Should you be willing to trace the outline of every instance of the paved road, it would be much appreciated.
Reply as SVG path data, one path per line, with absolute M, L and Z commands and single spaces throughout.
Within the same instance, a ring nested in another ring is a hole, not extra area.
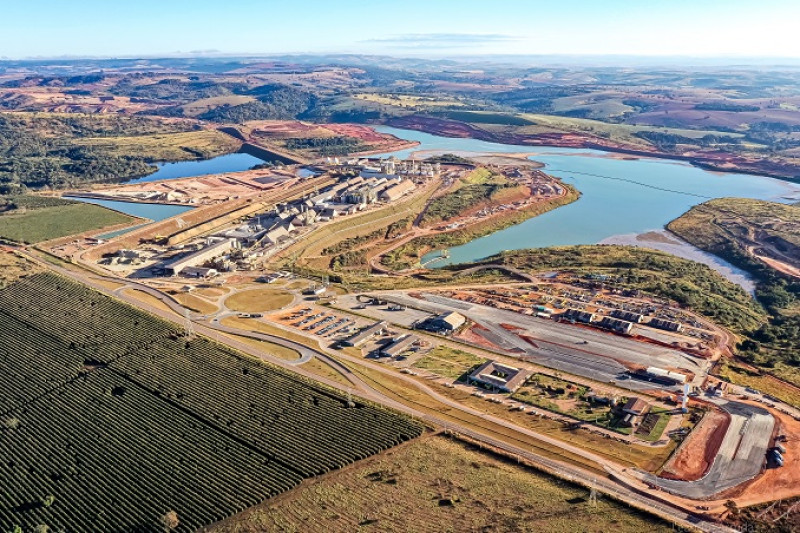
M 716 400 L 717 404 L 731 415 L 731 422 L 715 459 L 707 474 L 699 480 L 690 482 L 663 479 L 649 474 L 642 476 L 646 481 L 671 493 L 695 499 L 707 499 L 718 493 L 751 479 L 760 473 L 765 460 L 775 422 L 774 418 L 767 410 L 760 407 L 734 401 Z

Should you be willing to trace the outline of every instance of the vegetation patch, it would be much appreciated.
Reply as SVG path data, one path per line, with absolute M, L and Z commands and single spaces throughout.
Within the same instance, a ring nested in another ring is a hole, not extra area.
M 567 185 L 562 185 L 568 190 L 565 195 L 546 202 L 535 203 L 523 210 L 507 211 L 498 216 L 491 217 L 485 220 L 454 231 L 450 231 L 414 239 L 384 255 L 383 264 L 395 270 L 401 270 L 418 266 L 420 260 L 424 254 L 432 250 L 462 245 L 481 237 L 520 223 L 528 219 L 572 202 L 579 198 L 579 193 L 573 188 Z
M 648 531 L 666 533 L 672 529 L 666 522 L 601 496 L 596 507 L 589 504 L 589 490 L 558 479 L 458 441 L 440 437 L 428 437 L 370 459 L 356 466 L 309 483 L 276 501 L 251 510 L 211 528 L 213 533 L 240 533 L 252 531 L 352 531 L 361 530 L 395 532 L 441 530 L 444 523 L 452 531 L 471 531 L 494 530 L 507 531 L 598 532 L 611 530 L 621 533 Z
M 796 311 L 800 298 L 800 279 L 781 272 L 760 258 L 762 254 L 768 259 L 774 257 L 789 265 L 800 263 L 800 207 L 748 199 L 717 199 L 695 206 L 688 212 L 668 225 L 669 229 L 697 247 L 716 255 L 747 271 L 756 280 L 756 298 L 768 310 L 768 319 L 741 329 L 747 337 L 739 346 L 738 356 L 800 386 L 797 370 L 800 366 L 800 316 Z
M 293 300 L 292 294 L 287 291 L 276 289 L 254 289 L 242 291 L 232 295 L 225 300 L 225 306 L 234 311 L 247 312 L 263 312 L 276 310 L 289 305 Z
M 203 156 L 203 150 L 191 151 L 199 136 L 204 150 L 209 150 L 208 137 L 215 132 L 193 132 L 194 125 L 184 122 L 167 122 L 152 118 L 108 115 L 61 114 L 45 113 L 0 113 L 0 194 L 22 193 L 26 187 L 36 188 L 45 187 L 63 188 L 90 182 L 100 183 L 122 181 L 154 172 L 157 168 L 147 163 L 158 159 L 160 155 L 174 156 L 178 159 L 196 159 Z M 235 150 L 229 141 L 222 142 L 212 149 L 218 152 Z M 177 142 L 172 140 L 171 135 L 191 132 L 177 137 Z M 165 154 L 163 147 L 170 145 L 174 148 Z M 175 152 L 175 146 L 186 148 Z
M 17 207 L 0 215 L 0 238 L 16 242 L 30 244 L 81 233 L 121 224 L 133 224 L 137 219 L 121 213 L 99 206 L 83 202 L 71 202 L 58 199 L 38 199 L 31 202 L 23 197 L 15 197 L 10 201 Z
M 437 346 L 413 364 L 415 367 L 429 371 L 439 375 L 457 380 L 462 379 L 472 370 L 484 362 L 484 359 L 470 353 L 457 349 L 446 346 L 440 345 Z
M 608 276 L 607 281 L 632 289 L 637 289 L 672 300 L 693 310 L 734 331 L 743 331 L 758 326 L 765 318 L 764 310 L 739 286 L 727 280 L 708 266 L 663 252 L 616 245 L 587 245 L 524 250 L 505 252 L 482 261 L 476 264 L 501 264 L 532 272 L 547 270 L 569 271 L 579 275 L 601 274 Z
M 289 138 L 284 141 L 285 147 L 290 150 L 306 152 L 321 156 L 337 156 L 346 155 L 350 153 L 370 150 L 371 146 L 366 144 L 359 140 L 352 137 L 342 136 L 333 136 L 331 137 L 315 137 Z
M 457 120 L 469 123 L 480 124 L 496 124 L 514 126 L 525 126 L 534 124 L 533 122 L 521 116 L 513 114 L 485 112 L 479 111 L 448 111 L 440 114 L 451 120 Z

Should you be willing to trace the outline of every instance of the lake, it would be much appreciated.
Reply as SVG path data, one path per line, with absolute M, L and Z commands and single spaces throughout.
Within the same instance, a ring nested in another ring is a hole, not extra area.
M 261 159 L 245 153 L 233 153 L 205 160 L 164 163 L 157 163 L 158 170 L 152 174 L 125 182 L 129 184 L 192 177 L 201 175 L 243 171 L 265 162 Z
M 64 197 L 72 200 L 95 204 L 127 214 L 152 221 L 159 221 L 185 212 L 193 208 L 192 207 L 163 204 L 155 204 L 106 200 L 90 198 L 68 197 Z M 98 237 L 105 239 L 110 239 L 151 223 L 150 222 L 145 223 L 104 234 Z
M 800 186 L 786 181 L 744 174 L 710 172 L 683 162 L 661 159 L 628 159 L 619 155 L 596 150 L 508 145 L 467 138 L 447 138 L 416 131 L 380 126 L 376 130 L 421 143 L 415 148 L 379 155 L 405 158 L 418 151 L 469 153 L 521 153 L 532 154 L 529 158 L 545 164 L 544 170 L 576 188 L 583 195 L 577 201 L 506 229 L 450 249 L 450 258 L 433 262 L 431 267 L 475 261 L 505 250 L 613 242 L 615 238 L 662 230 L 667 223 L 684 213 L 692 206 L 712 198 L 723 197 L 742 197 L 790 203 L 800 198 Z M 423 258 L 423 262 L 437 257 L 439 253 L 434 251 Z M 718 264 L 733 268 L 720 260 Z

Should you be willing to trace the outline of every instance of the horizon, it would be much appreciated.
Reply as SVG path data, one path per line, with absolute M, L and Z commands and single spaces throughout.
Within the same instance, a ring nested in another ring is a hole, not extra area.
M 500 0 L 478 18 L 472 15 L 482 7 L 476 1 L 427 3 L 415 0 L 390 8 L 380 2 L 365 7 L 351 0 L 330 4 L 316 0 L 297 5 L 267 5 L 250 0 L 241 0 L 222 9 L 208 1 L 190 2 L 183 0 L 167 3 L 145 0 L 130 6 L 88 0 L 76 6 L 50 0 L 34 0 L 24 5 L 8 5 L 0 30 L 0 60 L 204 57 L 253 57 L 283 55 L 347 54 L 418 58 L 494 57 L 499 56 L 632 57 L 662 60 L 673 58 L 782 61 L 800 59 L 800 43 L 793 38 L 792 22 L 800 17 L 800 6 L 786 0 L 768 0 L 757 5 L 741 0 L 726 2 L 715 0 L 700 5 L 684 0 L 656 6 L 644 6 L 618 0 L 598 4 L 584 0 L 568 0 L 557 5 Z

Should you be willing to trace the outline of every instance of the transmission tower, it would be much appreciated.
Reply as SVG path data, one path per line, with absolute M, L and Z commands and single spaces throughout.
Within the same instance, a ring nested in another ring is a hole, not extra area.
M 597 492 L 596 487 L 594 483 L 597 480 L 593 480 L 593 481 L 590 487 L 590 491 L 588 503 L 593 507 L 597 507 Z
M 193 324 L 190 317 L 190 312 L 187 308 L 184 311 L 184 333 L 186 338 L 190 339 L 194 338 L 195 333 L 194 329 Z

